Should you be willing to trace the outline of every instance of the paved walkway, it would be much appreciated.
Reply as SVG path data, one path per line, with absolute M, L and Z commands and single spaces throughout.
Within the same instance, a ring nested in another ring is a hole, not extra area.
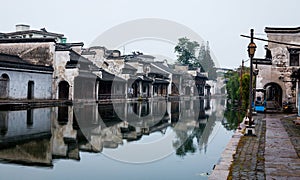
M 256 136 L 242 136 L 240 140 L 238 145 L 236 154 L 233 155 L 234 160 L 232 165 L 230 175 L 229 173 L 228 179 L 265 179 L 264 168 L 264 160 L 265 138 L 265 133 L 266 123 L 263 119 L 263 115 L 254 117 L 261 120 L 255 120 L 256 124 L 255 128 L 255 132 Z
M 233 137 L 231 141 L 236 142 L 233 147 L 233 143 L 229 143 L 222 155 L 221 160 L 214 170 L 209 179 L 235 179 L 265 179 L 269 180 L 278 179 L 300 179 L 300 154 L 300 126 L 295 125 L 293 121 L 297 116 L 287 116 L 283 114 L 267 114 L 265 115 L 261 114 L 255 117 L 256 126 L 255 129 L 256 136 L 242 136 L 244 135 L 237 136 L 238 131 Z M 231 150 L 231 157 L 228 148 L 235 150 Z
M 266 119 L 266 137 L 265 160 L 265 169 L 266 179 L 300 179 L 300 160 L 297 154 L 288 134 L 281 121 L 279 115 L 275 116 L 269 115 Z

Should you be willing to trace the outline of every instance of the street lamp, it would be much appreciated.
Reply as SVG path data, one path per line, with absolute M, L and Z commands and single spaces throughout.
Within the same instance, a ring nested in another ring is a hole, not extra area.
M 254 31 L 252 28 L 250 31 L 250 42 L 248 46 L 248 53 L 250 60 L 250 76 L 249 93 L 249 110 L 248 114 L 249 122 L 246 133 L 246 135 L 253 135 L 254 130 L 252 118 L 252 110 L 253 92 L 253 87 L 252 89 L 253 81 L 253 59 L 256 49 L 256 45 L 253 41 L 253 35 Z

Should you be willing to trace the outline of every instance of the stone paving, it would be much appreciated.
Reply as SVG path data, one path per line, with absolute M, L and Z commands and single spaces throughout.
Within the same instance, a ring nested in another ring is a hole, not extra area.
M 245 136 L 235 134 L 223 153 L 219 164 L 215 168 L 209 178 L 210 179 L 265 179 L 269 180 L 278 179 L 300 179 L 300 125 L 296 125 L 292 122 L 298 117 L 295 115 L 289 116 L 282 114 L 269 114 L 263 115 L 261 114 L 255 117 L 255 124 L 256 122 L 255 130 L 256 136 Z
M 300 160 L 292 143 L 289 136 L 280 119 L 280 116 L 271 116 L 269 115 L 266 119 L 266 137 L 265 160 L 265 169 L 266 179 L 300 179 Z
M 229 174 L 228 179 L 265 179 L 264 166 L 264 160 L 265 138 L 265 134 L 266 122 L 262 116 L 255 116 L 255 130 L 256 136 L 242 136 L 239 142 L 237 149 L 236 154 L 232 155 L 234 160 Z

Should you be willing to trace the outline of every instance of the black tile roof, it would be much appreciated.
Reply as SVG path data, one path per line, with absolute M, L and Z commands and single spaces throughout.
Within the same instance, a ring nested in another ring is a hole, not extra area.
M 5 38 L 6 37 L 5 33 L 1 33 L 0 31 L 0 38 Z
M 83 50 L 81 54 L 82 55 L 96 55 L 96 52 L 94 51 Z
M 130 65 L 126 63 L 125 64 L 124 69 L 129 69 L 135 71 L 137 71 L 137 69 Z
M 4 53 L 0 53 L 0 61 L 3 62 L 8 62 L 22 64 L 29 64 L 29 63 L 25 61 L 21 58 L 19 56 L 6 54 Z
M 84 43 L 83 42 L 79 42 L 77 43 L 56 43 L 55 46 L 55 50 L 57 51 L 61 51 L 70 50 L 72 47 L 79 46 L 83 47 L 84 45 Z
M 299 33 L 300 31 L 300 27 L 265 27 L 265 32 L 268 33 Z
M 0 37 L 0 43 L 28 43 L 43 42 L 55 42 L 55 38 L 3 38 L 1 39 Z
M 27 34 L 38 34 L 48 36 L 52 36 L 61 38 L 65 35 L 64 34 L 60 34 L 56 33 L 48 32 L 40 30 L 27 30 L 23 31 L 19 31 L 7 33 L 5 33 L 7 37 L 8 36 L 15 36 Z
M 163 71 L 160 69 L 154 66 L 151 66 L 150 71 L 149 73 L 156 74 L 164 75 L 168 75 L 168 73 L 167 73 L 164 71 Z
M 176 71 L 167 66 L 166 66 L 161 62 L 154 62 L 150 64 L 154 64 L 152 65 L 156 66 L 172 74 L 183 74 L 183 73 Z
M 69 56 L 70 54 L 70 61 L 67 62 L 66 67 L 67 68 L 73 68 L 80 67 L 89 66 L 89 70 L 90 68 L 95 69 L 100 69 L 96 66 L 90 61 L 86 58 L 82 56 L 73 50 L 71 49 L 68 51 L 70 51 Z
M 204 75 L 199 72 L 197 72 L 197 77 L 198 77 L 202 78 L 207 79 L 207 76 Z
M 106 81 L 112 81 L 125 82 L 126 80 L 112 74 L 108 72 L 103 69 L 99 70 L 102 72 L 102 76 L 101 80 Z
M 0 67 L 15 68 L 16 70 L 19 69 L 37 70 L 42 71 L 46 71 L 53 72 L 53 67 L 49 66 L 35 65 L 29 63 L 25 61 L 21 58 L 19 56 L 6 54 L 2 53 L 0 53 Z

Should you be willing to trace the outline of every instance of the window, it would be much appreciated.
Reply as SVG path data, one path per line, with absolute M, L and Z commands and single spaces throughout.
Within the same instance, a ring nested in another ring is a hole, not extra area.
M 290 62 L 289 65 L 292 66 L 299 66 L 299 55 L 300 49 L 296 48 L 298 49 L 294 48 L 289 48 L 288 50 L 290 54 L 289 54 L 290 56 L 290 60 L 289 58 Z
M 299 54 L 290 54 L 290 66 L 299 66 Z

